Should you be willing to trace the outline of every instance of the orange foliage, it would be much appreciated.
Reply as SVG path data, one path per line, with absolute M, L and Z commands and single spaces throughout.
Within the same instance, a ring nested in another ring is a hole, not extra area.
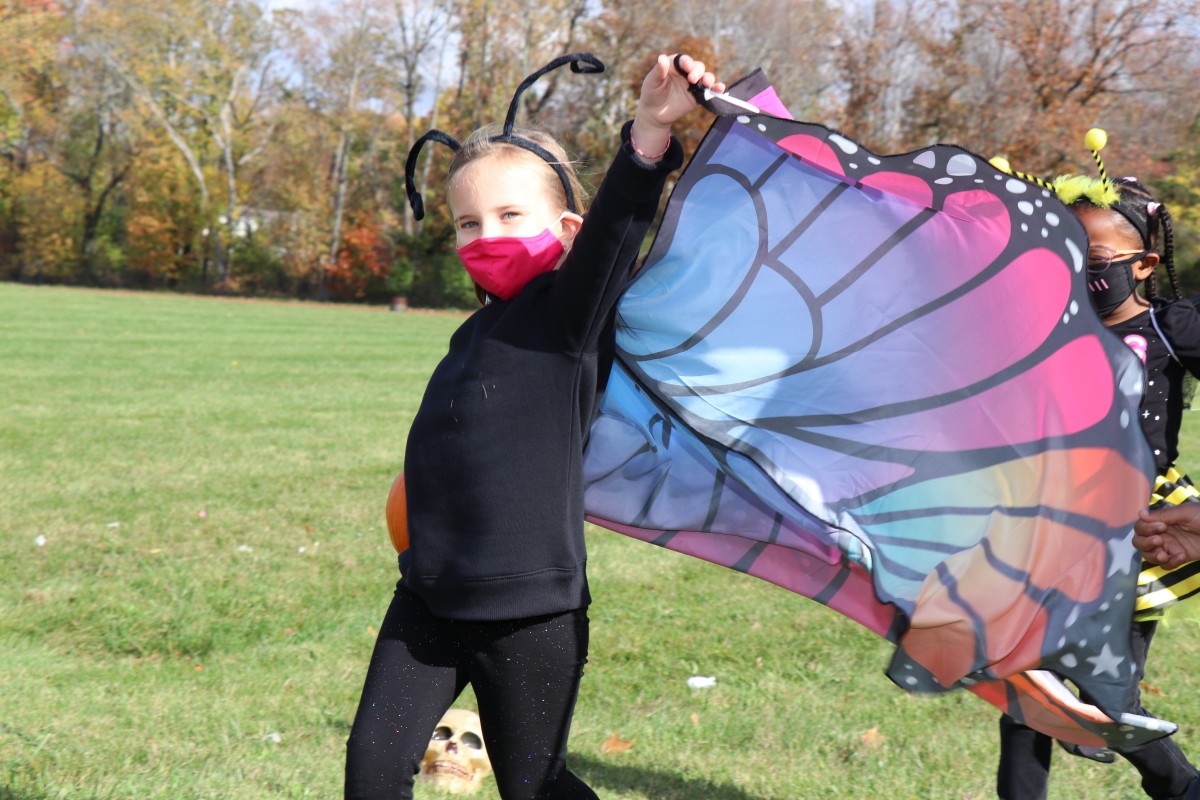
M 68 276 L 78 247 L 78 230 L 72 223 L 78 211 L 79 202 L 69 182 L 57 171 L 44 164 L 34 163 L 27 169 L 12 176 L 9 183 L 10 189 L 18 200 L 15 204 L 14 217 L 20 232 L 19 253 L 30 272 L 54 279 L 61 279 Z
M 130 174 L 126 198 L 128 204 L 126 262 L 134 281 L 168 282 L 181 279 L 194 264 L 193 249 L 201 234 L 203 219 L 186 171 L 171 149 L 161 140 L 147 136 L 143 143 L 140 156 Z
M 357 217 L 350 220 L 344 233 L 336 262 L 329 266 L 326 273 L 331 294 L 337 299 L 363 299 L 386 280 L 391 268 L 391 248 L 377 219 Z

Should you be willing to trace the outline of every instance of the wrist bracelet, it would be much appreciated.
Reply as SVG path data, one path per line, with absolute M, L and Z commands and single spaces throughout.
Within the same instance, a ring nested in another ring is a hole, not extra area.
M 670 148 L 671 143 L 671 139 L 669 134 L 666 145 L 661 152 L 655 155 L 648 154 L 644 152 L 638 147 L 633 135 L 633 130 L 630 126 L 629 137 L 631 147 L 636 154 L 642 158 L 648 160 L 657 160 L 662 158 Z

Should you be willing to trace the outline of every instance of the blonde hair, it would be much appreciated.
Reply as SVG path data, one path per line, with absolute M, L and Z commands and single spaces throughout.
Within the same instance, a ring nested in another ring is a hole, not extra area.
M 455 153 L 447 173 L 447 186 L 469 164 L 486 157 L 497 157 L 514 161 L 525 160 L 531 165 L 537 166 L 542 177 L 544 191 L 552 201 L 564 210 L 569 210 L 568 195 L 558 172 L 550 163 L 534 152 L 518 145 L 501 140 L 495 140 L 500 134 L 500 126 L 488 125 L 476 130 L 466 139 Z M 532 129 L 514 128 L 511 135 L 530 141 L 552 155 L 556 165 L 562 168 L 578 208 L 574 210 L 582 215 L 585 206 L 583 189 L 573 163 L 563 147 L 552 137 L 544 132 Z

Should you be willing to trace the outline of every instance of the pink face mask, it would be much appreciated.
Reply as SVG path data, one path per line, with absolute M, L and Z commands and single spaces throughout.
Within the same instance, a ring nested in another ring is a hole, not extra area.
M 498 237 L 475 240 L 456 250 L 467 272 L 487 292 L 503 300 L 509 300 L 516 296 L 531 279 L 554 268 L 565 249 L 561 241 L 547 228 L 538 235 L 531 237 Z

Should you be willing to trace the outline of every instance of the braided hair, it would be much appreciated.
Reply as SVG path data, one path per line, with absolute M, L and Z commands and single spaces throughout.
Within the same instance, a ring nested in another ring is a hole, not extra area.
M 1120 191 L 1121 199 L 1113 209 L 1119 212 L 1141 235 L 1145 248 L 1159 255 L 1167 276 L 1175 299 L 1181 299 L 1183 294 L 1174 263 L 1174 241 L 1173 220 L 1166 206 L 1156 201 L 1146 187 L 1135 178 L 1118 178 L 1113 181 Z M 1158 298 L 1157 275 L 1151 272 L 1146 287 L 1146 298 L 1152 300 Z

